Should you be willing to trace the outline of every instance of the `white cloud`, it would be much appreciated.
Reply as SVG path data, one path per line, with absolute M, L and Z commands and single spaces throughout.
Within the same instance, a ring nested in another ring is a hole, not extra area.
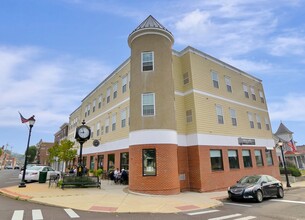
M 304 55 L 305 53 L 305 37 L 293 36 L 289 35 L 291 36 L 280 36 L 274 39 L 270 45 L 271 51 L 269 52 L 273 55 L 280 56 L 286 55 L 284 56 L 295 55 Z
M 286 95 L 277 101 L 275 102 L 269 102 L 268 107 L 269 105 L 269 110 L 270 118 L 275 121 L 281 121 L 279 120 L 290 121 L 294 121 L 305 122 L 305 107 L 304 109 L 305 103 L 305 94 L 293 94 L 291 93 Z
M 1 122 L 0 126 L 13 126 L 20 123 L 18 113 L 19 110 L 26 117 L 30 117 L 33 113 L 37 118 L 37 123 L 45 127 L 58 126 L 63 123 L 68 121 L 69 114 L 77 108 L 81 100 L 105 78 L 113 69 L 94 60 L 78 59 L 70 56 L 50 57 L 47 51 L 37 48 L 32 48 L 26 47 L 16 48 L 0 47 L 0 67 L 4 67 L 1 72 L 0 91 L 1 96 L 0 109 L 0 118 Z

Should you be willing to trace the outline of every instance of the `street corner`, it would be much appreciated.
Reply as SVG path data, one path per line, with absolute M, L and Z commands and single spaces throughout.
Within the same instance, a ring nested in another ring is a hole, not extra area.
M 8 197 L 13 198 L 17 200 L 22 200 L 26 201 L 32 199 L 32 197 L 30 196 L 24 195 L 13 191 L 9 188 L 1 188 L 0 190 L 0 194 Z

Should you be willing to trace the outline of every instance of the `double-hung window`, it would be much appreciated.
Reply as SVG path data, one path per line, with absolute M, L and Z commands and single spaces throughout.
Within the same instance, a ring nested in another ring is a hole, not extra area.
M 98 122 L 96 126 L 97 136 L 101 135 L 100 134 L 100 122 Z
M 142 116 L 154 116 L 155 114 L 155 93 L 144 93 L 146 94 L 142 94 Z
M 107 101 L 105 102 L 109 103 L 110 102 L 110 98 L 111 88 L 109 88 L 111 87 L 107 88 Z
M 93 102 L 93 107 L 92 111 L 95 112 L 96 104 L 96 98 Z
M 121 111 L 121 126 L 122 128 L 126 127 L 126 114 L 127 116 L 126 111 L 128 110 L 124 109 Z
M 108 117 L 105 121 L 105 133 L 108 133 L 109 131 L 109 119 Z
M 117 96 L 118 83 L 116 81 L 113 86 L 113 98 L 114 100 Z
M 122 93 L 125 93 L 127 90 L 127 83 L 128 75 L 125 75 L 122 79 Z
M 260 99 L 262 103 L 265 103 L 265 99 L 264 98 L 263 93 L 264 92 L 260 91 L 259 92 Z
M 225 76 L 225 80 L 226 86 L 228 92 L 232 93 L 231 78 L 227 76 Z
M 250 128 L 254 128 L 254 123 L 252 113 L 248 112 L 248 117 L 250 125 Z
M 142 52 L 141 56 L 142 64 L 142 69 L 143 73 L 145 71 L 153 71 L 154 69 L 154 52 L 150 51 L 148 52 Z
M 265 120 L 266 130 L 270 130 L 270 124 L 268 118 L 265 117 Z
M 115 131 L 116 129 L 116 114 L 113 114 L 112 119 L 112 131 Z
M 214 71 L 211 72 L 212 78 L 212 80 L 214 88 L 219 88 L 219 86 L 218 73 Z
M 224 124 L 224 120 L 222 106 L 218 105 L 216 105 L 216 112 L 217 116 L 218 124 Z
M 267 150 L 265 151 L 267 163 L 268 166 L 272 166 L 273 164 L 272 151 L 271 150 Z
M 251 92 L 252 96 L 252 98 L 255 102 L 256 99 L 256 96 L 255 91 L 253 87 L 250 87 Z
M 236 111 L 234 109 L 230 109 L 230 111 L 231 121 L 233 126 L 237 126 L 237 122 Z
M 261 119 L 259 115 L 257 113 L 256 116 L 256 120 L 258 129 L 261 129 Z
M 248 98 L 249 98 L 248 86 L 245 84 L 243 84 L 243 88 L 245 97 Z
M 102 96 L 101 94 L 98 98 L 98 108 L 100 109 L 102 105 Z

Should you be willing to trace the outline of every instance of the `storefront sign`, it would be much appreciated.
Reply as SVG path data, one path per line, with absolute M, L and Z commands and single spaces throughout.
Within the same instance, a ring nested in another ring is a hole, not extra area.
M 238 141 L 239 145 L 255 145 L 255 139 L 251 139 L 241 138 L 242 137 L 238 138 Z

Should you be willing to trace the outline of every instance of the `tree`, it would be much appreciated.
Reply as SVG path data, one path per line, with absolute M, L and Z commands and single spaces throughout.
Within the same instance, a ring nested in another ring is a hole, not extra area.
M 74 144 L 75 143 L 69 140 L 63 140 L 59 143 L 61 144 L 56 144 L 52 147 L 48 149 L 49 153 L 49 162 L 55 162 L 55 158 L 58 158 L 58 162 L 62 161 L 66 163 L 72 160 L 76 157 L 77 153 L 77 149 L 73 149 Z
M 3 152 L 2 148 L 0 148 L 0 158 L 2 156 Z
M 28 163 L 33 163 L 35 159 L 37 151 L 37 150 L 36 146 L 30 146 L 28 149 L 27 155 L 28 159 Z

